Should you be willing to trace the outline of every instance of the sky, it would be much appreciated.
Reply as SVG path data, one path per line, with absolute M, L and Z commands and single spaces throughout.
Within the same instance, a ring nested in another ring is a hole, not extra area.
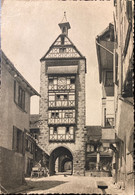
M 113 0 L 108 0 L 100 1 L 102 0 L 86 1 L 60 1 L 54 0 L 50 1 L 42 0 L 4 0 L 2 5 L 1 46 L 5 54 L 24 77 L 39 93 L 40 91 L 40 58 L 43 57 L 51 45 L 61 32 L 61 31 L 58 25 L 63 19 L 64 12 L 66 12 L 67 19 L 71 26 L 68 36 L 82 54 L 86 57 L 87 63 L 86 86 L 86 125 L 101 125 L 101 100 L 102 96 L 101 85 L 99 82 L 99 75 L 95 40 L 96 36 L 102 32 L 108 26 L 110 22 L 113 22 Z M 35 96 L 31 98 L 31 114 L 39 114 L 39 98 Z

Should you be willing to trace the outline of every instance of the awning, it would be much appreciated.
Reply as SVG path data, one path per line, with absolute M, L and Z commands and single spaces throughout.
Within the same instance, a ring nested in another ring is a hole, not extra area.
M 51 67 L 48 67 L 47 74 L 77 74 L 78 68 L 78 66 L 76 65 L 72 66 L 57 66 L 53 67 L 55 66 Z

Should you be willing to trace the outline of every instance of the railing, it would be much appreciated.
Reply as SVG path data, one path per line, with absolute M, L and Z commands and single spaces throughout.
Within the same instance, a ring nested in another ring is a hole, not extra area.
M 70 84 L 62 85 L 52 84 L 54 85 L 49 85 L 49 90 L 75 90 L 75 84 Z
M 49 107 L 74 107 L 75 105 L 75 100 L 58 100 L 54 101 L 49 101 Z
M 74 139 L 74 134 L 50 134 L 50 141 L 73 141 Z

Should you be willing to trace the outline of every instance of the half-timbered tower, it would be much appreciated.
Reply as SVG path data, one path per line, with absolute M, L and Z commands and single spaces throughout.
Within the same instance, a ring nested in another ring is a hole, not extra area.
M 68 37 L 68 31 L 70 28 L 70 24 L 66 20 L 66 16 L 64 16 L 64 20 L 59 24 L 61 30 L 61 34 L 57 38 L 51 46 L 47 52 L 41 59 L 41 66 L 40 89 L 41 98 L 40 101 L 40 133 L 39 142 L 42 147 L 50 154 L 49 170 L 51 175 L 57 172 L 71 171 L 70 173 L 81 175 L 85 174 L 84 173 L 85 159 L 85 128 L 84 130 L 85 122 L 85 84 L 86 62 L 85 58 L 78 50 Z

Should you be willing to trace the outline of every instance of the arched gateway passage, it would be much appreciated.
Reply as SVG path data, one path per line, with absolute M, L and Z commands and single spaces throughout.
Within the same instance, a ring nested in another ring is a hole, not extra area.
M 50 155 L 49 164 L 49 171 L 50 175 L 53 175 L 57 172 L 65 172 L 70 171 L 68 172 L 72 174 L 73 168 L 73 157 L 71 153 L 67 148 L 63 147 L 59 147 L 55 149 L 54 149 Z M 57 168 L 56 165 L 56 160 L 57 162 Z

